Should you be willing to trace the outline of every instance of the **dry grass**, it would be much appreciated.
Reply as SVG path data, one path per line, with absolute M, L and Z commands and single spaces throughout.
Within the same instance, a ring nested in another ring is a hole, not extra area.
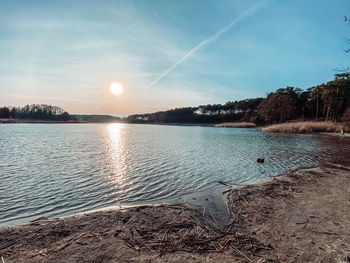
M 252 128 L 256 127 L 256 124 L 252 122 L 226 122 L 219 124 L 215 125 L 215 127 L 219 127 L 236 128 Z
M 266 127 L 262 127 L 262 131 L 266 132 L 289 133 L 308 133 L 329 132 L 333 132 L 340 133 L 341 129 L 343 129 L 345 133 L 350 131 L 350 123 L 338 123 L 330 122 L 321 121 L 317 122 L 301 122 L 287 123 L 271 125 Z

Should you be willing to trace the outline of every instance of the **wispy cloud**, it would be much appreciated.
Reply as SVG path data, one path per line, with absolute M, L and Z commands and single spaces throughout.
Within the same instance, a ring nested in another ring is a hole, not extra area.
M 15 95 L 10 96 L 15 98 L 22 99 L 28 99 L 28 98 L 34 101 L 37 100 L 51 100 L 62 101 L 77 102 L 81 102 L 90 103 L 94 101 L 92 100 L 80 99 L 67 97 L 63 97 L 47 96 L 31 96 Z
M 242 13 L 236 18 L 234 19 L 228 24 L 222 28 L 213 35 L 205 39 L 194 47 L 175 63 L 156 78 L 147 86 L 147 89 L 151 88 L 154 85 L 176 67 L 196 52 L 201 48 L 206 45 L 217 40 L 218 38 L 237 24 L 253 14 L 265 4 L 265 2 L 261 2 L 246 11 Z
M 63 22 L 59 21 L 51 21 L 36 19 L 34 20 L 23 19 L 19 20 L 11 21 L 9 25 L 7 26 L 17 29 L 45 29 L 50 30 L 60 28 L 69 28 L 69 25 Z

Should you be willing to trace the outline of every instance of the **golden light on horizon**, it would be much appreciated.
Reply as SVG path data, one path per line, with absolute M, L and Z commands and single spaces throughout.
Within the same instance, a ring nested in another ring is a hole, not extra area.
M 123 92 L 123 88 L 121 84 L 117 82 L 115 82 L 111 84 L 110 89 L 111 93 L 117 96 L 121 95 Z

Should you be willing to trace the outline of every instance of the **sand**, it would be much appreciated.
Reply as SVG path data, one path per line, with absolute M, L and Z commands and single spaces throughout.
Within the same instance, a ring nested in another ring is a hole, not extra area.
M 253 122 L 223 122 L 225 123 L 216 124 L 215 127 L 230 128 L 254 128 L 258 126 Z
M 0 228 L 0 254 L 6 262 L 261 262 L 350 262 L 350 171 L 345 168 L 323 166 L 302 169 L 271 178 L 261 183 L 229 189 L 224 193 L 231 216 L 231 222 L 224 226 L 217 225 L 214 219 L 202 210 L 193 210 L 189 204 L 173 205 L 142 206 L 120 210 L 108 210 L 77 215 L 59 219 L 41 220 L 18 226 Z

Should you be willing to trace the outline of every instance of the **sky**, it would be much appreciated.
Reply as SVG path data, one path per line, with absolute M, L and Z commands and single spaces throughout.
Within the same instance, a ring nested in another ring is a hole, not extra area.
M 349 66 L 350 56 L 343 51 L 348 47 L 344 37 L 350 37 L 350 25 L 344 22 L 344 16 L 350 17 L 350 0 L 198 0 L 103 0 L 99 1 L 79 0 L 21 0 L 0 0 L 0 106 L 22 106 L 26 104 L 41 103 L 59 106 L 71 113 L 82 114 L 109 114 L 117 116 L 158 111 L 179 107 L 218 103 L 264 96 L 268 93 L 287 86 L 292 86 L 304 89 L 332 80 L 337 68 Z M 124 93 L 118 97 L 111 94 L 109 88 L 112 82 L 120 82 L 124 88 Z

